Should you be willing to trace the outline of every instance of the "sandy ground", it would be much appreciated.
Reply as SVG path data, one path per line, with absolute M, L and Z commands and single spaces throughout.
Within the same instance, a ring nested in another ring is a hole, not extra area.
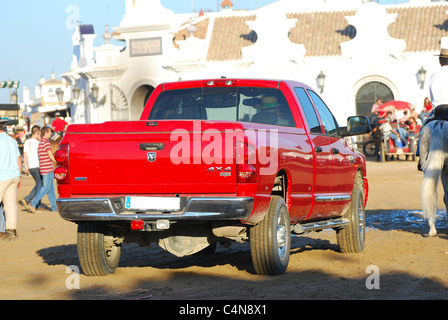
M 439 222 L 439 235 L 431 238 L 427 236 L 428 229 L 427 224 L 421 217 L 419 191 L 422 174 L 416 170 L 416 162 L 402 160 L 383 163 L 368 161 L 368 175 L 370 186 L 370 194 L 367 209 L 368 222 L 366 250 L 358 254 L 339 254 L 334 231 L 324 231 L 293 238 L 291 260 L 287 271 L 284 275 L 273 277 L 256 275 L 253 270 L 248 244 L 236 244 L 227 249 L 219 246 L 215 254 L 178 258 L 160 249 L 157 245 L 141 248 L 133 244 L 123 246 L 121 261 L 116 273 L 105 277 L 88 277 L 72 273 L 68 266 L 79 266 L 76 245 L 76 225 L 61 219 L 58 214 L 48 212 L 31 215 L 19 205 L 18 241 L 10 242 L 0 241 L 0 299 L 145 299 L 149 300 L 188 299 L 258 299 L 273 300 L 296 299 L 446 299 L 448 295 L 448 235 L 444 220 Z M 19 200 L 29 192 L 33 184 L 32 178 L 23 176 L 23 186 L 19 191 Z M 439 208 L 445 209 L 440 195 Z M 79 283 L 79 289 L 71 288 Z

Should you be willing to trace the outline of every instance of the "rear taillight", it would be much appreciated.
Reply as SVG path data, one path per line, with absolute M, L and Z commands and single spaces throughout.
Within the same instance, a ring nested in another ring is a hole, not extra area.
M 241 140 L 237 140 L 236 145 L 236 156 L 237 178 L 237 183 L 243 183 L 256 182 L 257 180 L 256 153 L 255 147 L 250 144 L 246 142 L 241 142 Z
M 238 182 L 241 183 L 256 182 L 257 180 L 257 171 L 255 166 L 250 164 L 245 164 L 243 165 L 239 165 L 237 166 L 238 174 Z
M 145 224 L 143 220 L 132 220 L 131 223 L 131 229 L 134 230 L 141 230 L 145 228 Z
M 58 181 L 62 181 L 66 179 L 68 172 L 66 168 L 64 167 L 59 166 L 55 169 L 54 174 L 54 176 Z
M 59 149 L 55 152 L 54 156 L 57 163 L 61 163 L 65 162 L 67 158 L 67 154 L 65 150 L 61 149 Z
M 57 166 L 54 172 L 55 179 L 57 180 L 59 184 L 68 183 L 68 144 L 60 144 L 58 149 L 55 153 L 54 156 L 57 163 Z

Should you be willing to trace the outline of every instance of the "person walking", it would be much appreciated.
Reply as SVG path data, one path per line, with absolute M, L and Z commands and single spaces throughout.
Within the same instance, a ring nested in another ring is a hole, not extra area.
M 52 129 L 48 127 L 43 127 L 41 130 L 41 140 L 38 147 L 38 151 L 40 166 L 40 172 L 42 176 L 43 185 L 29 205 L 29 210 L 33 213 L 37 213 L 37 207 L 40 200 L 47 194 L 53 213 L 57 211 L 56 196 L 53 182 L 54 178 L 54 169 L 53 162 L 55 162 L 55 158 L 54 158 L 49 140 L 52 134 Z
M 1 240 L 14 240 L 18 237 L 17 232 L 17 191 L 21 186 L 21 182 L 22 160 L 17 143 L 14 139 L 7 134 L 5 128 L 7 120 L 0 120 L 0 199 L 0 203 L 3 202 L 3 209 L 5 213 L 5 232 L 1 234 Z
M 41 127 L 37 125 L 32 128 L 31 132 L 32 134 L 31 138 L 25 141 L 23 154 L 24 160 L 24 170 L 27 175 L 31 174 L 35 182 L 35 186 L 28 195 L 23 198 L 20 202 L 26 209 L 29 209 L 29 204 L 37 194 L 42 186 L 42 177 L 40 172 L 39 163 L 38 148 L 41 138 Z M 40 204 L 40 200 L 37 206 L 38 208 Z

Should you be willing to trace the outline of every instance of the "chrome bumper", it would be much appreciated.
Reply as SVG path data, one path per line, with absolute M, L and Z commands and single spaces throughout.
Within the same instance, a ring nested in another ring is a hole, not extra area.
M 149 211 L 145 212 L 139 211 L 129 211 L 125 209 L 124 201 L 124 197 L 112 197 L 110 198 L 61 198 L 57 200 L 57 204 L 59 212 L 62 218 L 69 221 L 119 221 L 142 220 L 151 221 L 161 219 L 176 221 L 231 220 L 245 220 L 251 215 L 254 203 L 254 198 L 250 197 L 181 197 L 181 210 L 172 212 Z

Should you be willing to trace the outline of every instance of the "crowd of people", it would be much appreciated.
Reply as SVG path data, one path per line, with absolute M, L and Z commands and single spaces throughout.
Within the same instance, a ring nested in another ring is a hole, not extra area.
M 433 106 L 428 97 L 426 97 L 423 103 L 423 107 L 420 113 L 416 112 L 416 107 L 409 103 L 409 110 L 402 110 L 399 117 L 396 113 L 380 107 L 382 103 L 381 99 L 377 99 L 373 105 L 371 110 L 370 119 L 373 128 L 372 135 L 376 130 L 380 134 L 381 138 L 390 139 L 394 142 L 394 147 L 402 147 L 404 148 L 408 146 L 408 138 L 412 136 L 418 137 L 419 131 L 421 127 L 433 110 Z
M 422 111 L 418 114 L 415 110 L 414 106 L 410 104 L 410 115 L 406 111 L 403 116 L 398 119 L 394 118 L 394 114 L 390 113 L 385 113 L 380 106 L 382 104 L 379 98 L 372 107 L 370 118 L 373 128 L 372 132 L 375 142 L 379 136 L 389 137 L 394 140 L 395 146 L 397 146 L 399 136 L 406 145 L 408 136 L 414 135 L 418 138 L 419 131 L 428 123 L 435 120 L 441 120 L 448 121 L 448 49 L 443 47 L 438 55 L 439 63 L 441 68 L 431 76 L 429 88 L 430 97 L 424 99 Z M 420 157 L 419 150 L 419 139 L 417 142 L 415 155 Z M 389 124 L 394 121 L 399 124 L 394 128 Z M 383 124 L 380 125 L 378 119 L 384 117 Z M 421 170 L 421 165 L 419 160 L 418 170 Z M 406 131 L 400 130 L 400 127 Z
M 67 124 L 60 114 L 56 113 L 56 118 L 52 123 L 52 127 L 35 125 L 30 128 L 29 121 L 25 121 L 28 129 L 23 131 L 24 135 L 18 135 L 16 140 L 8 134 L 6 125 L 8 120 L 4 119 L 0 119 L 0 159 L 0 240 L 14 240 L 18 237 L 17 230 L 17 217 L 18 213 L 17 200 L 17 191 L 21 186 L 21 176 L 22 172 L 30 176 L 34 179 L 35 185 L 29 194 L 19 201 L 30 213 L 37 213 L 42 207 L 41 201 L 44 196 L 48 197 L 52 212 L 57 212 L 56 198 L 54 182 L 54 167 L 55 159 L 53 155 L 50 140 L 54 133 L 61 135 L 66 131 Z M 23 158 L 18 146 L 17 139 L 24 141 L 23 148 Z

